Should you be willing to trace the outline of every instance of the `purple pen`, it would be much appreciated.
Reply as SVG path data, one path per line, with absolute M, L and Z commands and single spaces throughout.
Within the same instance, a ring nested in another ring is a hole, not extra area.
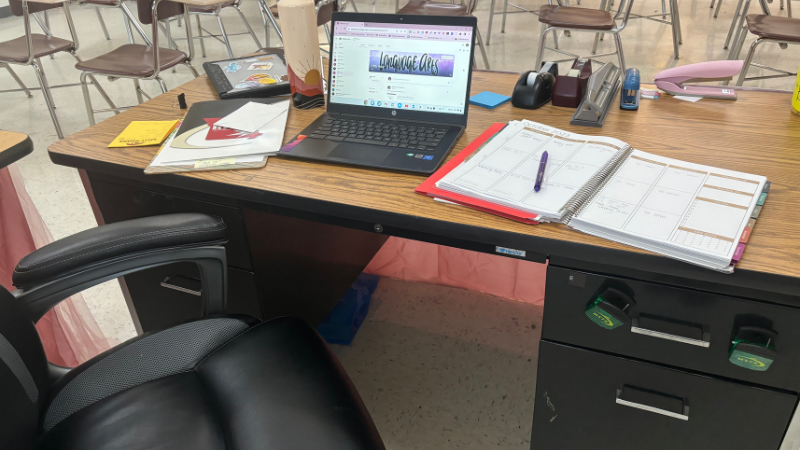
M 541 186 L 544 176 L 546 165 L 548 158 L 548 152 L 544 151 L 541 156 L 538 172 L 534 188 L 534 192 L 540 192 Z

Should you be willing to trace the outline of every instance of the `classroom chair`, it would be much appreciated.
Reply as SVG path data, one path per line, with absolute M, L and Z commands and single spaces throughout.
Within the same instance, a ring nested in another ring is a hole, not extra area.
M 762 14 L 746 14 L 751 0 L 747 0 L 744 11 L 745 23 L 739 33 L 738 38 L 730 52 L 728 59 L 739 59 L 744 41 L 749 31 L 758 38 L 751 45 L 736 84 L 740 87 L 746 81 L 751 81 L 785 77 L 795 77 L 797 73 L 752 62 L 758 46 L 766 42 L 779 44 L 784 50 L 789 45 L 800 45 L 800 19 Z M 751 66 L 755 66 L 777 74 L 747 78 L 748 71 Z
M 20 88 L 0 91 L 1 92 L 15 92 L 24 91 L 29 98 L 33 97 L 30 91 L 12 69 L 11 65 L 29 66 L 33 68 L 37 78 L 58 137 L 62 140 L 64 136 L 56 112 L 51 90 L 53 88 L 76 86 L 75 84 L 52 86 L 48 84 L 44 69 L 40 58 L 62 52 L 70 53 L 80 65 L 82 60 L 77 54 L 79 44 L 73 21 L 70 13 L 69 2 L 53 4 L 34 3 L 23 0 L 9 0 L 10 11 L 15 16 L 22 16 L 24 25 L 25 35 L 12 40 L 0 42 L 0 65 L 4 66 Z M 53 36 L 46 24 L 35 13 L 57 8 L 63 8 L 65 17 L 70 31 L 71 41 Z M 88 77 L 111 108 L 116 107 L 94 77 Z M 37 21 L 44 34 L 31 32 L 31 15 Z M 85 82 L 84 89 L 88 92 Z
M 86 82 L 87 77 L 97 74 L 108 76 L 112 81 L 122 78 L 132 79 L 139 104 L 143 102 L 143 97 L 148 97 L 140 87 L 140 80 L 157 80 L 163 93 L 167 92 L 167 85 L 160 76 L 160 72 L 180 64 L 187 66 L 195 77 L 200 76 L 191 63 L 194 56 L 194 45 L 189 45 L 189 55 L 180 50 L 159 47 L 159 20 L 183 14 L 186 26 L 184 26 L 187 42 L 193 42 L 188 10 L 183 4 L 164 0 L 136 0 L 140 23 L 152 25 L 152 45 L 126 44 L 110 52 L 80 63 L 74 67 L 82 71 L 81 80 L 86 108 L 90 124 L 95 125 L 94 114 L 98 112 L 118 111 L 132 107 L 113 107 L 109 110 L 93 110 Z
M 395 12 L 399 14 L 423 15 L 432 16 L 469 16 L 473 15 L 477 4 L 477 0 L 470 0 L 467 5 L 461 4 L 437 2 L 426 0 L 413 0 Z M 491 70 L 481 34 L 476 26 L 476 39 L 479 45 L 486 70 Z M 472 65 L 477 66 L 474 60 Z
M 547 33 L 554 31 L 573 31 L 612 34 L 615 40 L 615 52 L 597 55 L 593 55 L 592 59 L 605 56 L 617 55 L 622 73 L 626 70 L 624 55 L 620 34 L 626 26 L 630 16 L 633 0 L 621 0 L 619 8 L 615 15 L 604 9 L 593 9 L 563 6 L 562 0 L 558 0 L 558 5 L 542 5 L 539 12 L 539 20 L 542 24 L 542 30 L 540 36 L 540 44 L 535 67 L 540 67 L 546 49 L 571 57 L 557 62 L 570 61 L 580 56 L 559 50 L 557 40 L 555 48 L 546 47 L 546 41 Z M 621 14 L 623 20 L 616 24 Z
M 150 40 L 123 0 L 83 0 L 81 5 L 93 5 L 106 40 L 110 40 L 110 36 L 101 12 L 101 7 L 114 8 L 121 11 L 128 38 L 131 44 L 135 43 L 132 28 L 135 28 L 139 35 L 148 46 L 150 44 Z
M 194 37 L 200 41 L 201 51 L 202 57 L 206 56 L 204 40 L 210 38 L 218 39 L 221 36 L 226 47 L 230 58 L 234 58 L 229 39 L 228 37 L 245 33 L 228 34 L 225 29 L 221 14 L 223 10 L 230 8 L 235 9 L 250 35 L 256 43 L 258 49 L 261 45 L 252 28 L 240 8 L 241 0 L 232 0 L 214 5 L 198 6 L 189 6 L 189 13 L 196 17 L 198 36 Z M 214 16 L 218 24 L 221 35 L 216 35 L 203 28 L 200 21 L 200 16 Z M 205 30 L 206 34 L 202 34 Z

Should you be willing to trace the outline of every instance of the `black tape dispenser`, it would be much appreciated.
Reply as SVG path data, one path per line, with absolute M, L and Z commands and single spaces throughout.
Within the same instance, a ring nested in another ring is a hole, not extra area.
M 529 109 L 537 109 L 549 102 L 552 96 L 553 89 L 555 82 L 555 78 L 558 74 L 558 67 L 556 63 L 552 62 L 544 62 L 539 72 L 529 71 L 522 74 L 515 87 L 512 96 L 511 102 L 514 107 Z

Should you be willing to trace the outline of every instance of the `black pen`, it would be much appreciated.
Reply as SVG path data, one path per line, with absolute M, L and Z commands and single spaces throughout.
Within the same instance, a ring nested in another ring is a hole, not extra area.
M 544 151 L 541 156 L 538 172 L 534 188 L 534 192 L 540 192 L 541 186 L 544 176 L 546 165 L 548 158 L 548 152 Z

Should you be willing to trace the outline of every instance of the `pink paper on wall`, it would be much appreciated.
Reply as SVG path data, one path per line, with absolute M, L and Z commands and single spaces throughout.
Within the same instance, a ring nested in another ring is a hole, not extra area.
M 30 198 L 25 190 L 24 183 L 17 167 L 13 164 L 0 170 L 0 284 L 10 291 L 14 290 L 12 283 L 12 273 L 20 259 L 37 249 L 53 241 L 52 237 Z M 76 294 L 62 302 L 46 314 L 36 325 L 49 360 L 55 364 L 68 367 L 74 367 L 111 347 L 113 343 L 106 338 L 92 316 L 81 294 Z
M 364 271 L 371 274 L 412 281 L 424 282 L 471 289 L 507 298 L 534 304 L 543 304 L 545 283 L 546 265 L 495 255 L 481 253 L 417 241 L 390 237 Z

